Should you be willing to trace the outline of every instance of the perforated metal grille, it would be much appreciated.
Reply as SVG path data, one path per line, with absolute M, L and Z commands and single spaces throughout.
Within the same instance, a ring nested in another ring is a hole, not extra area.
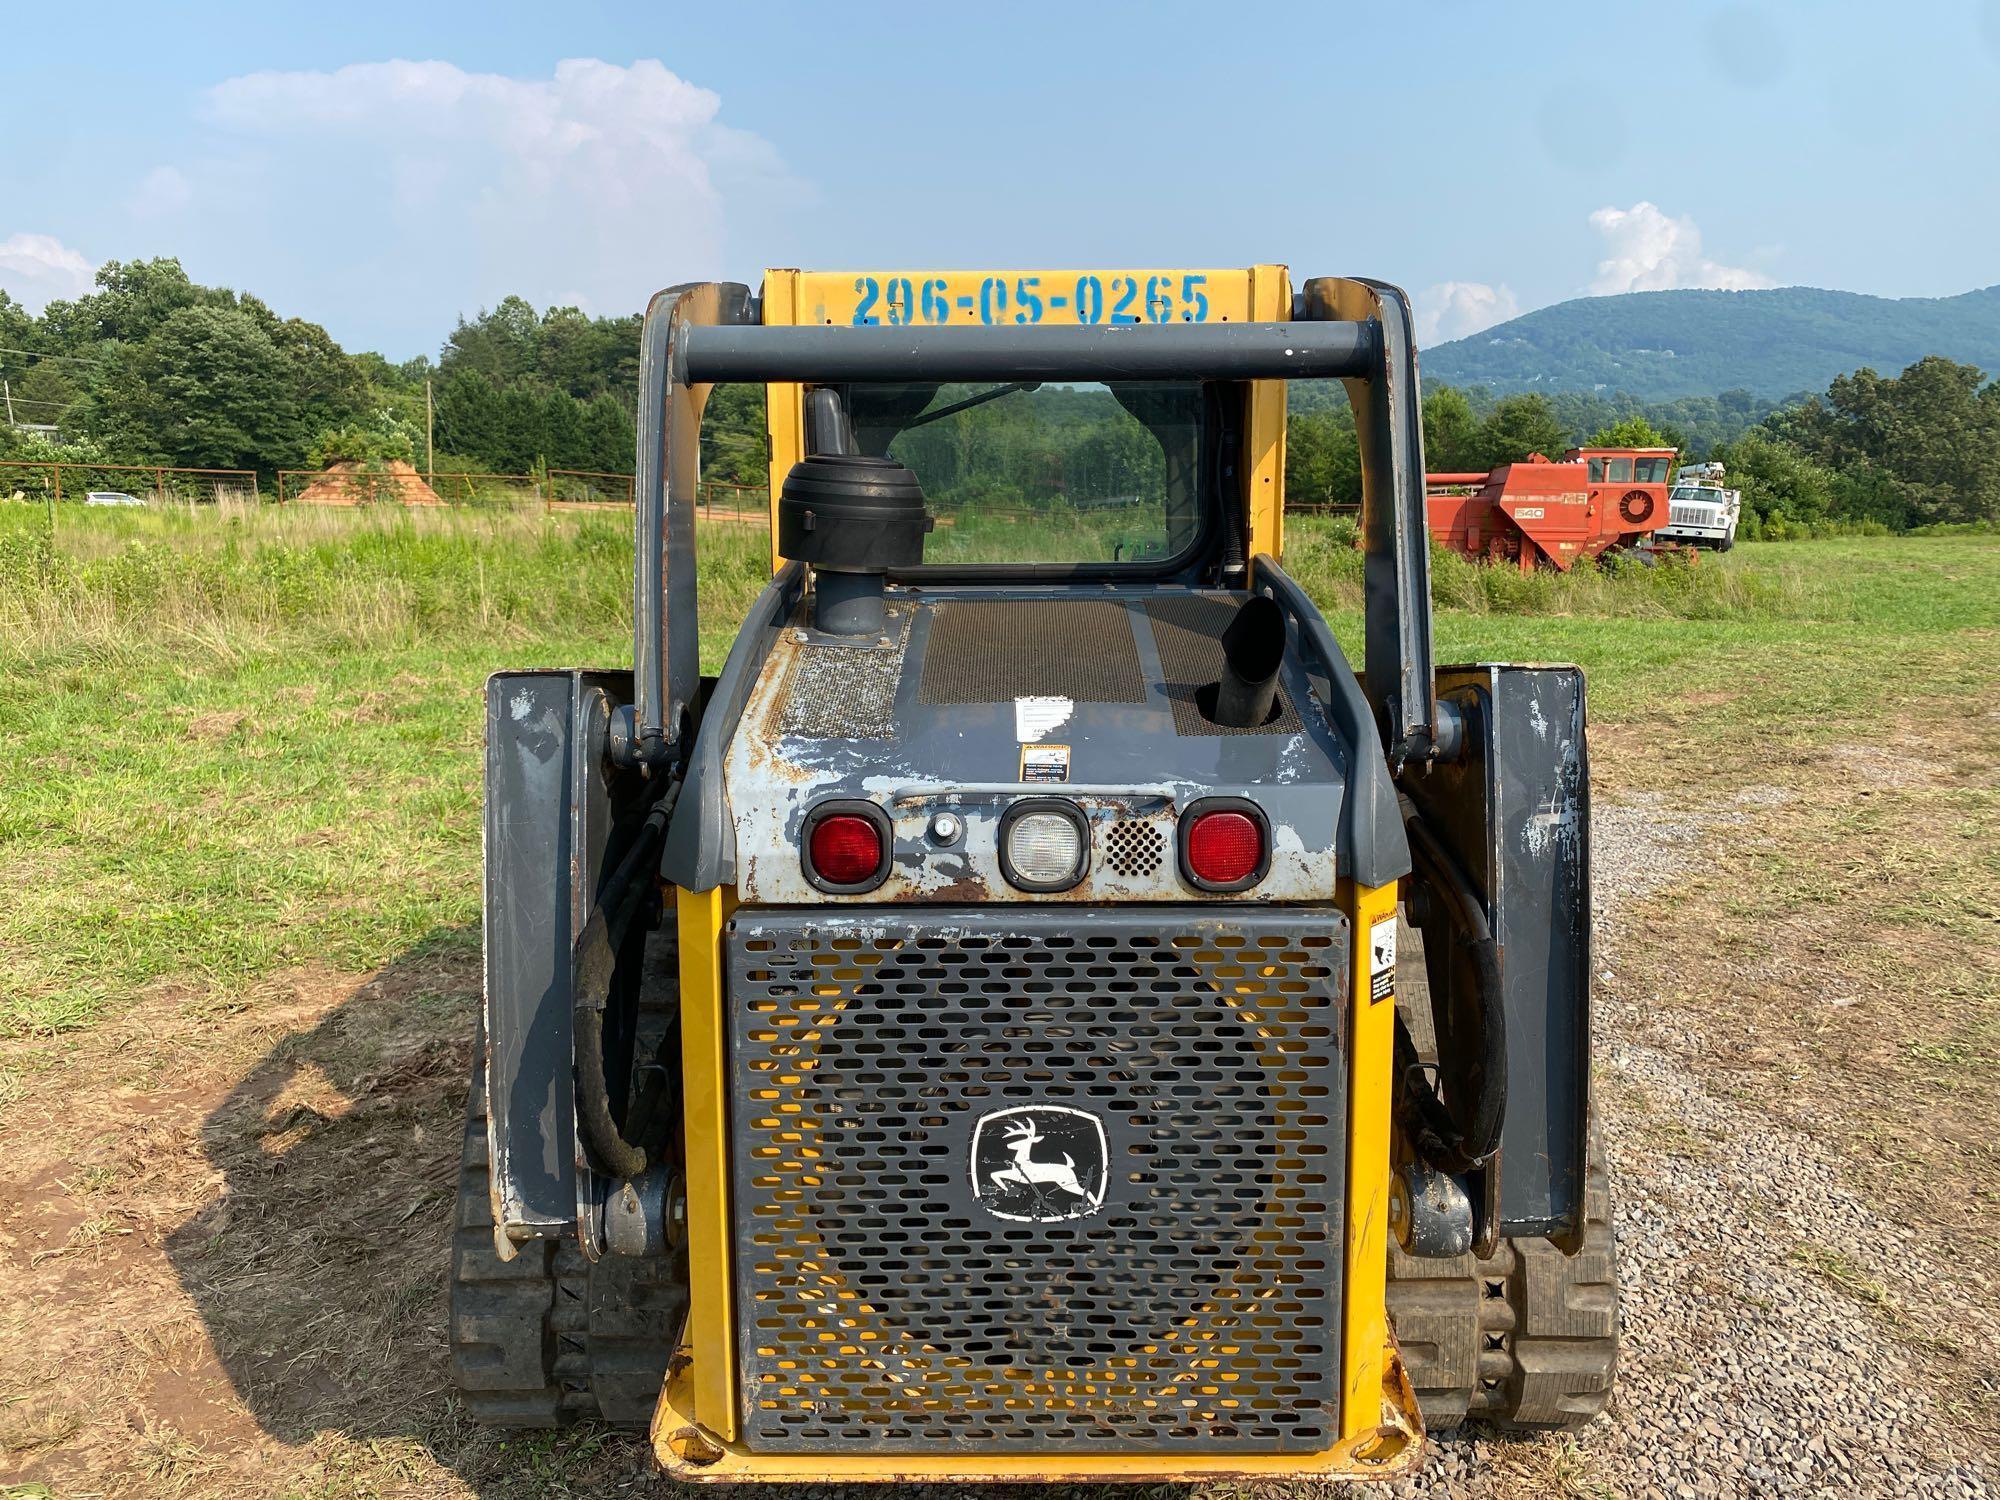
M 895 735 L 894 703 L 902 675 L 905 653 L 901 639 L 894 647 L 876 649 L 815 645 L 802 648 L 789 668 L 780 701 L 776 729 L 781 735 L 821 738 L 888 739 Z
M 1130 878 L 1150 876 L 1160 869 L 1166 837 L 1154 823 L 1137 819 L 1120 819 L 1112 824 L 1106 837 L 1106 862 L 1117 874 Z
M 1241 600 L 1227 596 L 1189 595 L 1149 598 L 1146 607 L 1161 664 L 1166 695 L 1172 704 L 1176 733 L 1184 737 L 1198 737 L 1249 734 L 1297 734 L 1303 726 L 1283 684 L 1278 689 L 1278 716 L 1263 725 L 1240 728 L 1224 727 L 1206 717 L 1199 706 L 1198 693 L 1219 678 L 1224 661 L 1220 637 L 1233 618 Z
M 1022 696 L 1060 696 L 1087 703 L 1139 703 L 1145 700 L 1145 687 L 1128 612 L 1124 604 L 1106 600 L 1033 599 L 1017 601 L 953 601 L 935 607 L 920 683 L 920 702 L 939 705 L 1005 703 Z
M 730 926 L 737 1308 L 747 1438 L 762 1451 L 1050 1451 L 1081 1443 L 1109 1451 L 1319 1451 L 1337 1431 L 1345 920 L 1335 912 L 1246 913 L 1218 922 L 1197 911 L 1018 913 L 957 909 L 924 916 L 740 913 Z M 1107 1158 L 1101 1207 L 1059 1222 L 1005 1220 L 981 1205 L 973 1183 L 972 1140 L 981 1116 L 1032 1104 L 1088 1113 L 1101 1122 Z

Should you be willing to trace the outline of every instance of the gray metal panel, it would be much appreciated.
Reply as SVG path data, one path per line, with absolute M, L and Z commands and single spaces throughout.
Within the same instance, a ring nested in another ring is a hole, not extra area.
M 684 714 L 693 709 L 700 684 L 694 530 L 695 491 L 699 475 L 699 429 L 707 388 L 689 389 L 683 347 L 688 328 L 699 323 L 741 322 L 751 317 L 754 305 L 747 287 L 731 283 L 689 283 L 657 293 L 649 305 L 642 329 L 636 441 L 634 614 L 637 729 L 633 751 L 642 763 L 664 762 L 678 746 Z
M 763 1452 L 1044 1452 L 1076 1446 L 1119 1452 L 1316 1452 L 1338 1433 L 1349 931 L 1338 910 L 1146 909 L 739 910 L 728 930 L 735 1279 L 746 1441 Z M 979 1153 L 987 1116 L 1026 1108 L 1071 1121 L 1078 1140 Z
M 1151 818 L 1170 836 L 1178 808 L 1207 795 L 1248 796 L 1267 813 L 1273 832 L 1273 866 L 1265 881 L 1227 901 L 1325 902 L 1334 897 L 1336 840 L 1345 820 L 1347 761 L 1386 781 L 1382 755 L 1362 713 L 1358 742 L 1336 731 L 1314 696 L 1308 652 L 1291 655 L 1280 670 L 1285 694 L 1298 718 L 1291 732 L 1205 736 L 1179 735 L 1145 602 L 1184 591 L 1132 589 L 1102 608 L 1136 647 L 1143 702 L 1068 702 L 1039 742 L 1067 747 L 1068 775 L 1064 782 L 1023 786 L 1023 746 L 1016 701 L 925 703 L 920 688 L 936 637 L 934 623 L 971 603 L 956 589 L 949 597 L 891 588 L 889 610 L 913 615 L 891 741 L 783 734 L 786 685 L 796 658 L 831 647 L 781 631 L 727 751 L 728 805 L 735 837 L 739 896 L 751 904 L 871 905 L 913 900 L 955 905 L 989 900 L 1086 905 L 1127 900 L 1184 901 L 1195 895 L 1170 859 L 1141 881 L 1097 860 L 1071 891 L 1030 895 L 1008 885 L 998 864 L 996 823 L 1011 795 L 1001 787 L 1073 798 L 1104 836 L 1111 818 Z M 804 817 L 820 801 L 852 798 L 875 801 L 893 821 L 894 859 L 884 886 L 866 894 L 830 896 L 811 887 L 801 868 L 800 841 Z M 1082 591 L 1054 588 L 980 599 L 997 618 L 1012 612 L 1025 622 Z M 940 846 L 925 831 L 934 813 L 949 810 L 963 821 L 963 837 Z M 1003 687 L 1049 691 L 1048 680 L 1031 676 Z M 1391 798 L 1389 831 L 1407 860 Z M 1344 691 L 1359 704 L 1359 690 L 1348 673 Z
M 805 567 L 789 561 L 768 584 L 750 610 L 702 712 L 662 856 L 662 875 L 674 884 L 697 893 L 736 881 L 736 838 L 725 786 L 724 759 L 745 705 L 777 635 L 796 606 L 805 586 Z
M 1254 560 L 1253 583 L 1269 592 L 1291 618 L 1300 644 L 1316 660 L 1329 685 L 1325 711 L 1334 729 L 1349 748 L 1347 789 L 1338 826 L 1339 867 L 1366 886 L 1378 887 L 1409 874 L 1412 861 L 1395 791 L 1368 704 L 1337 642 L 1313 602 L 1273 559 L 1261 555 Z
M 1109 381 L 1185 377 L 1238 380 L 1366 376 L 1378 361 L 1378 327 L 1371 322 L 1235 323 L 1114 326 L 936 327 L 690 327 L 685 330 L 685 378 L 691 381 L 825 382 L 896 380 L 1059 380 Z
M 1299 300 L 1306 317 L 1374 319 L 1380 331 L 1373 367 L 1348 380 L 1362 462 L 1365 595 L 1364 668 L 1368 698 L 1381 716 L 1392 767 L 1399 771 L 1404 759 L 1427 760 L 1436 738 L 1428 532 L 1417 355 L 1407 299 L 1399 288 L 1364 279 L 1316 278 L 1307 282 Z
M 1409 781 L 1409 795 L 1483 892 L 1501 959 L 1506 1015 L 1508 1090 L 1498 1168 L 1498 1233 L 1574 1241 L 1581 1236 L 1590 1079 L 1590 961 L 1589 793 L 1584 676 L 1577 668 L 1486 665 L 1440 669 L 1438 693 L 1466 713 L 1466 755 Z
M 586 903 L 609 814 L 602 781 L 582 763 L 579 724 L 586 694 L 601 692 L 617 703 L 630 699 L 632 674 L 619 672 L 524 671 L 496 673 L 487 683 L 484 838 L 484 1010 L 488 1081 L 488 1123 L 497 1242 L 508 1257 L 518 1239 L 562 1236 L 575 1228 L 577 1207 L 571 1065 L 571 955 L 580 903 Z

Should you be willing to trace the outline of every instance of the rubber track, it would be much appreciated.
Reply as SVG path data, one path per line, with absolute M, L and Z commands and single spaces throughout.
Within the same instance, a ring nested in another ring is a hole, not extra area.
M 491 1425 L 548 1429 L 591 1418 L 618 1427 L 642 1429 L 649 1424 L 686 1308 L 684 1269 L 678 1262 L 609 1258 L 592 1267 L 573 1240 L 530 1242 L 512 1262 L 502 1262 L 494 1250 L 483 1068 L 475 1065 L 468 1104 L 453 1247 L 449 1337 L 454 1378 L 474 1420 Z
M 1600 1135 L 1593 1128 L 1586 1184 L 1586 1232 L 1583 1246 L 1573 1258 L 1542 1239 L 1503 1241 L 1491 1258 L 1417 1259 L 1391 1246 L 1387 1308 L 1428 1428 L 1444 1431 L 1473 1416 L 1514 1428 L 1569 1428 L 1581 1425 L 1606 1407 L 1616 1374 L 1619 1334 L 1608 1171 Z

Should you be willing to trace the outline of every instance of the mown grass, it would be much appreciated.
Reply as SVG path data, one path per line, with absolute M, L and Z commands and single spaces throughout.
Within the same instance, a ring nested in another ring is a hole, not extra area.
M 0 505 L 0 742 L 7 756 L 0 820 L 0 1031 L 56 1031 L 84 1024 L 149 986 L 175 984 L 227 997 L 259 975 L 310 963 L 362 970 L 473 927 L 478 909 L 480 691 L 489 672 L 510 666 L 630 663 L 630 520 L 614 514 L 312 512 L 63 514 L 52 537 L 41 508 Z M 1439 560 L 1437 632 L 1441 659 L 1575 660 L 1587 668 L 1599 724 L 1662 727 L 1703 749 L 1699 767 L 1661 763 L 1659 785 L 1693 774 L 1748 776 L 1759 757 L 1861 730 L 1915 703 L 1976 715 L 1990 686 L 2000 542 L 1988 537 L 1749 546 L 1695 568 L 1524 576 Z M 701 534 L 703 660 L 713 671 L 765 574 L 764 531 L 716 523 Z M 1335 522 L 1298 523 L 1288 561 L 1359 658 L 1360 566 Z

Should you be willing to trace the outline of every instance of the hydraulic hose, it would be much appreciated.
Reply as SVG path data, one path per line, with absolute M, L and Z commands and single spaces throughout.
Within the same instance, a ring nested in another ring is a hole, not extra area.
M 1477 1091 L 1463 1117 L 1438 1094 L 1400 1013 L 1396 1022 L 1395 1065 L 1403 1086 L 1397 1093 L 1403 1126 L 1420 1156 L 1436 1170 L 1459 1174 L 1485 1164 L 1499 1148 L 1506 1107 L 1507 1059 L 1503 986 L 1499 953 L 1480 900 L 1468 877 L 1414 808 L 1406 803 L 1405 821 L 1414 865 L 1439 899 L 1457 943 L 1470 956 L 1475 974 L 1480 1048 Z
M 640 1140 L 629 1139 L 613 1114 L 605 1065 L 604 1017 L 619 960 L 635 930 L 643 934 L 644 926 L 635 922 L 653 893 L 653 875 L 678 787 L 656 802 L 592 910 L 574 946 L 572 960 L 574 1090 L 577 1120 L 589 1158 L 599 1170 L 619 1178 L 634 1178 L 652 1166 L 652 1154 Z

